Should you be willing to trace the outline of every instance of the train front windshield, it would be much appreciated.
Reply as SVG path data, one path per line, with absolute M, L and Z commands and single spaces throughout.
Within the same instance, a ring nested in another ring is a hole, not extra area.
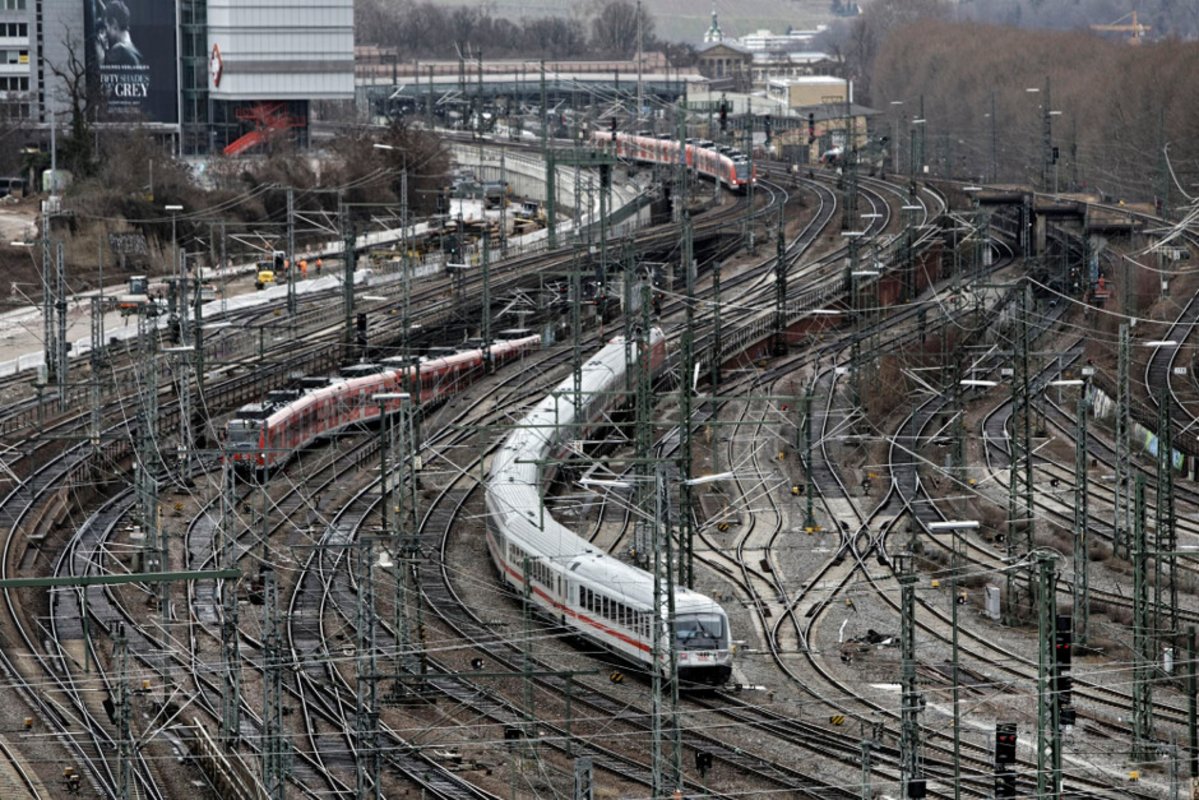
M 688 614 L 676 616 L 675 633 L 678 650 L 720 650 L 727 649 L 727 634 L 724 618 L 718 614 Z
M 739 160 L 734 162 L 734 168 L 737 181 L 742 184 L 747 183 L 750 179 L 750 164 L 748 160 Z
M 229 422 L 227 443 L 232 449 L 241 450 L 246 450 L 254 448 L 259 444 L 263 422 L 256 420 L 246 420 L 234 419 Z

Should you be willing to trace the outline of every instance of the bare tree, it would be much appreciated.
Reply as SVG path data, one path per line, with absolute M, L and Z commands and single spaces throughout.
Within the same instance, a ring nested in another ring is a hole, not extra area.
M 595 50 L 609 56 L 625 58 L 634 54 L 637 46 L 638 26 L 638 15 L 637 6 L 628 0 L 611 0 L 601 7 L 592 20 L 592 45 Z M 640 25 L 643 44 L 651 42 L 654 38 L 654 21 L 642 7 Z
M 63 41 L 66 52 L 65 61 L 57 63 L 46 61 L 47 66 L 58 82 L 56 96 L 68 105 L 71 117 L 69 131 L 58 146 L 60 164 L 79 177 L 91 174 L 95 167 L 92 131 L 99 103 L 95 85 L 88 72 L 85 55 L 85 45 L 68 30 Z

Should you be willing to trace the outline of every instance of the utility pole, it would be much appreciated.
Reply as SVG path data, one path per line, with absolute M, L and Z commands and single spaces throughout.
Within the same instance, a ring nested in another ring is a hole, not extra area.
M 998 158 L 997 116 L 995 100 L 995 93 L 992 89 L 990 100 L 991 104 L 990 108 L 991 128 L 991 179 L 992 183 L 998 182 Z
M 56 244 L 55 306 L 57 322 L 57 336 L 55 342 L 56 380 L 60 411 L 67 411 L 67 390 L 69 361 L 67 355 L 67 317 L 68 305 L 66 293 L 64 243 L 59 240 Z
M 481 334 L 483 341 L 483 354 L 484 370 L 490 374 L 492 367 L 491 347 L 492 343 L 491 320 L 490 263 L 490 233 L 485 226 L 481 238 L 481 264 L 482 292 L 481 305 L 482 321 Z M 575 298 L 577 302 L 582 298 Z
M 636 273 L 636 265 L 635 254 L 631 242 L 626 240 L 622 255 L 623 276 L 622 299 L 622 322 L 626 368 L 626 390 L 633 390 L 633 385 L 631 381 L 632 369 L 635 365 L 634 318 L 634 297 Z
M 501 260 L 507 256 L 508 244 L 507 218 L 508 196 L 508 186 L 506 164 L 506 151 L 501 149 L 500 156 L 500 179 L 504 194 L 500 208 L 500 246 Z M 404 177 L 406 183 L 406 170 Z
M 803 401 L 804 405 L 803 432 L 805 491 L 805 501 L 806 505 L 804 523 L 805 531 L 810 533 L 815 531 L 819 528 L 814 516 L 814 506 L 815 484 L 813 472 L 812 454 L 813 434 L 813 391 L 815 380 L 814 375 L 812 380 L 807 383 Z
M 548 128 L 548 106 L 545 63 L 543 58 L 540 63 L 541 125 L 542 148 L 545 166 L 545 183 L 546 191 L 545 212 L 547 236 L 547 246 L 550 251 L 557 249 L 556 212 L 556 167 L 554 155 L 549 145 Z
M 1058 798 L 1061 794 L 1061 733 L 1058 717 L 1058 704 L 1055 698 L 1055 680 L 1057 673 L 1055 649 L 1056 621 L 1056 592 L 1057 580 L 1053 555 L 1042 553 L 1037 556 L 1038 574 L 1039 644 L 1037 705 L 1038 709 L 1037 798 Z
M 676 128 L 679 157 L 676 163 L 674 173 L 675 191 L 672 218 L 677 222 L 682 220 L 684 210 L 688 204 L 688 170 L 686 162 L 687 135 L 685 111 L 681 107 L 676 110 Z
M 859 232 L 853 231 L 847 244 L 848 256 L 845 285 L 850 297 L 850 305 L 853 323 L 855 330 L 851 340 L 850 374 L 853 414 L 860 415 L 862 394 L 861 389 L 861 325 L 859 273 Z
M 275 571 L 268 561 L 264 561 L 261 570 L 264 598 L 262 628 L 263 634 L 263 685 L 264 693 L 262 727 L 262 742 L 263 782 L 268 800 L 286 800 L 286 786 L 288 770 L 287 757 L 288 746 L 283 724 L 282 691 L 284 664 L 283 646 L 279 623 L 278 590 Z
M 134 776 L 133 757 L 134 747 L 131 728 L 131 708 L 129 686 L 127 640 L 123 623 L 117 622 L 114 640 L 114 659 L 117 663 L 118 673 L 117 699 L 115 706 L 118 752 L 118 789 L 120 800 L 130 800 L 134 789 Z
M 216 438 L 215 432 L 210 430 L 211 419 L 208 413 L 208 405 L 205 398 L 205 374 L 206 368 L 204 330 L 203 298 L 200 289 L 200 274 L 197 270 L 194 282 L 193 303 L 194 301 L 192 341 L 193 353 L 192 365 L 195 381 L 196 410 L 198 410 L 201 430 L 212 439 Z
M 1131 550 L 1133 569 L 1133 648 L 1134 664 L 1132 708 L 1133 718 L 1133 738 L 1132 757 L 1134 761 L 1148 760 L 1154 757 L 1152 687 L 1155 661 L 1150 626 L 1147 568 L 1148 557 L 1145 526 L 1144 476 L 1138 473 L 1135 484 L 1135 508 Z
M 773 352 L 775 356 L 784 356 L 788 350 L 788 345 L 786 339 L 786 305 L 787 283 L 786 243 L 785 238 L 783 205 L 780 204 L 776 240 L 775 287 L 774 329 Z
M 356 234 L 353 220 L 351 219 L 349 206 L 343 203 L 339 207 L 339 218 L 342 230 L 343 242 L 343 288 L 344 334 L 347 356 L 352 352 L 356 340 L 355 333 L 355 313 L 354 279 L 356 252 Z
M 917 685 L 915 643 L 916 622 L 915 617 L 915 587 L 918 579 L 914 571 L 914 558 L 910 552 L 900 555 L 902 569 L 899 575 L 901 611 L 900 645 L 901 649 L 901 708 L 900 767 L 903 798 L 921 798 L 925 796 L 925 782 L 923 776 L 921 752 L 921 733 L 918 715 L 921 701 Z
M 419 665 L 414 661 L 409 610 L 409 577 L 414 552 L 419 553 L 418 543 L 413 544 L 416 536 L 415 471 L 413 444 L 411 395 L 406 394 L 381 394 L 373 396 L 380 408 L 380 480 L 382 531 L 392 542 L 394 589 L 394 628 L 396 632 L 396 649 L 394 661 L 394 691 L 397 697 L 403 694 L 407 685 L 401 675 L 418 673 Z M 386 409 L 387 404 L 398 400 L 399 408 L 389 414 Z M 392 462 L 393 446 L 401 454 Z
M 695 371 L 694 342 L 693 343 L 696 267 L 693 252 L 693 229 L 690 211 L 683 210 L 683 235 L 681 264 L 684 271 L 685 291 L 685 319 L 682 335 L 682 365 L 680 385 L 680 436 L 681 470 L 679 536 L 681 555 L 679 562 L 679 583 L 689 588 L 694 588 L 694 561 L 693 488 L 690 482 L 693 466 L 692 411 L 693 384 Z
M 954 784 L 953 788 L 954 800 L 961 800 L 961 724 L 960 701 L 960 660 L 959 637 L 959 607 L 960 547 L 959 530 L 955 527 L 951 532 L 951 628 L 953 729 L 954 729 L 953 754 L 954 769 L 953 776 Z
M 1158 198 L 1158 214 L 1164 219 L 1168 219 L 1170 211 L 1170 188 L 1171 184 L 1167 151 L 1168 143 L 1165 132 L 1164 105 L 1159 106 L 1157 142 L 1158 159 L 1156 181 L 1157 186 L 1156 191 Z
M 108 367 L 108 355 L 104 329 L 104 296 L 91 297 L 90 310 L 91 331 L 89 356 L 90 366 L 90 404 L 89 437 L 93 451 L 98 452 L 101 446 L 102 421 L 101 417 L 102 395 L 104 380 Z
M 1189 773 L 1194 787 L 1199 781 L 1199 680 L 1197 680 L 1196 643 L 1196 630 L 1194 626 L 1188 626 L 1187 635 L 1188 672 L 1186 689 L 1188 704 L 1188 719 L 1189 747 L 1188 751 Z
M 952 400 L 951 436 L 952 446 L 951 451 L 952 477 L 957 486 L 965 486 L 967 478 L 965 446 L 966 433 L 964 388 L 961 383 L 963 377 L 962 352 L 961 348 L 954 348 L 952 354 L 952 366 L 950 388 Z
M 51 216 L 48 210 L 43 209 L 41 220 L 42 267 L 41 271 L 42 285 L 43 343 L 43 358 L 46 384 L 58 383 L 58 362 L 57 327 L 56 322 L 57 310 L 56 269 L 50 233 Z
M 381 796 L 378 741 L 378 708 L 373 573 L 373 541 L 369 536 L 359 540 L 357 549 L 358 583 L 359 587 L 356 606 L 356 626 L 357 636 L 355 666 L 355 767 L 357 800 L 379 800 Z M 387 482 L 387 475 L 382 475 L 382 481 Z
M 222 616 L 221 629 L 223 667 L 222 674 L 223 680 L 221 730 L 221 738 L 227 750 L 234 750 L 240 741 L 241 689 L 241 664 L 238 599 L 236 582 L 224 579 L 221 583 Z M 221 472 L 221 499 L 219 529 L 220 565 L 227 569 L 235 568 L 238 560 L 234 531 L 236 492 L 235 476 L 229 460 L 224 459 Z
M 920 115 L 919 136 L 917 152 L 917 163 L 914 167 L 913 171 L 913 175 L 924 173 L 925 159 L 925 147 L 927 123 L 924 106 L 924 95 L 922 94 L 919 99 L 919 111 Z
M 297 313 L 296 279 L 295 238 L 295 223 L 294 192 L 293 187 L 289 186 L 286 191 L 287 213 L 287 253 L 286 257 L 287 277 L 287 313 L 289 318 L 294 319 Z
M 723 331 L 721 315 L 721 282 L 722 264 L 718 259 L 712 266 L 712 344 L 709 357 L 710 367 L 709 385 L 713 404 L 712 413 L 716 412 L 715 403 L 720 391 L 721 376 L 720 372 L 723 344 Z
M 863 730 L 863 737 L 860 743 L 862 768 L 861 779 L 861 800 L 873 800 L 872 780 L 871 778 L 873 749 L 875 745 L 875 735 L 876 731 L 872 730 L 868 738 Z
M 1084 646 L 1087 642 L 1089 619 L 1089 543 L 1088 539 L 1089 509 L 1088 497 L 1089 481 L 1087 462 L 1087 416 L 1089 412 L 1088 390 L 1090 385 L 1088 380 L 1081 388 L 1076 414 L 1077 423 L 1075 457 L 1074 528 L 1075 537 L 1073 554 L 1074 579 L 1073 584 L 1073 610 L 1075 634 L 1078 642 Z
M 1009 437 L 1009 477 L 1007 555 L 1009 561 L 1013 562 L 1032 550 L 1034 541 L 1033 462 L 1031 447 L 1031 408 L 1028 339 L 1029 289 L 1023 285 L 1019 291 L 1019 307 L 1014 337 L 1012 378 L 1011 382 L 1012 402 L 1011 433 Z M 1006 607 L 1008 624 L 1015 624 L 1019 615 L 1020 601 L 1020 580 L 1014 569 L 1006 571 Z M 1027 594 L 1031 602 L 1031 584 Z
M 744 235 L 746 243 L 746 248 L 750 255 L 756 255 L 756 248 L 754 234 L 754 178 L 755 169 L 753 149 L 753 137 L 754 119 L 752 111 L 752 101 L 747 98 L 747 113 L 745 119 L 745 149 L 748 159 L 748 173 L 749 178 L 746 192 L 747 200 Z
M 642 7 L 641 0 L 637 0 L 636 6 L 636 105 L 634 130 L 640 129 L 640 116 L 644 107 L 643 94 L 642 67 L 643 55 L 643 38 Z
M 651 685 L 653 797 L 667 797 L 682 790 L 681 738 L 677 715 L 678 693 L 677 651 L 674 632 L 675 613 L 670 522 L 670 502 L 669 483 L 664 466 L 658 463 L 654 472 L 655 516 L 652 554 L 654 605 L 653 616 Z M 663 752 L 669 735 L 669 754 Z M 648 369 L 648 356 L 641 369 Z
M 1172 432 L 1169 392 L 1164 390 L 1158 400 L 1159 419 L 1158 424 L 1157 479 L 1155 519 L 1156 527 L 1154 561 L 1154 617 L 1152 650 L 1156 654 L 1160 650 L 1155 644 L 1163 638 L 1169 640 L 1172 646 L 1179 630 L 1178 622 L 1177 555 L 1178 550 L 1175 523 Z
M 582 282 L 580 258 L 580 243 L 576 241 L 573 251 L 569 308 L 571 332 L 572 358 L 572 404 L 578 414 L 582 411 L 582 376 L 581 372 L 584 361 L 582 342 L 581 296 L 582 290 Z
M 1130 399 L 1129 378 L 1130 356 L 1129 327 L 1127 323 L 1120 323 L 1118 337 L 1118 361 L 1115 420 L 1115 448 L 1116 452 L 1115 475 L 1115 521 L 1113 537 L 1113 554 L 1117 557 L 1129 558 L 1132 523 L 1132 477 L 1130 446 Z
M 158 491 L 158 465 L 159 461 L 158 436 L 158 383 L 157 328 L 145 307 L 138 312 L 140 376 L 136 449 L 137 457 L 135 483 L 143 535 L 142 572 L 161 571 L 162 559 L 159 536 Z M 161 585 L 155 593 L 161 605 L 163 598 Z
M 188 346 L 165 349 L 167 353 L 174 357 L 172 366 L 179 406 L 179 440 L 177 450 L 177 464 L 180 480 L 184 485 L 189 485 L 192 480 L 190 476 L 192 463 L 192 457 L 195 446 L 192 423 L 192 400 L 190 388 L 190 370 L 194 349 Z M 169 570 L 169 564 L 163 562 L 162 569 Z
M 858 193 L 858 165 L 855 129 L 849 95 L 847 91 L 845 101 L 845 122 L 844 163 L 843 173 L 844 183 L 844 209 L 842 215 L 842 230 L 852 231 L 857 230 L 860 223 L 857 201 Z

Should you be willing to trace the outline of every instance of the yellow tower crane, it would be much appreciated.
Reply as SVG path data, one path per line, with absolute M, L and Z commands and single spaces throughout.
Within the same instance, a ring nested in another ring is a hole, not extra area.
M 1142 43 L 1145 32 L 1152 30 L 1151 26 L 1139 24 L 1136 9 L 1111 24 L 1094 24 L 1090 26 L 1091 30 L 1106 32 L 1126 32 L 1131 34 L 1128 42 L 1133 45 L 1138 45 Z

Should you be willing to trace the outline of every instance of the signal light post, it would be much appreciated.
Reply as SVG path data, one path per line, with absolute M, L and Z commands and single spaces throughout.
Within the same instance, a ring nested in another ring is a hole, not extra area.
M 994 794 L 996 800 L 1009 800 L 1016 797 L 1016 780 L 1015 767 L 1017 747 L 1017 727 L 1015 723 L 997 723 L 996 728 Z
M 1037 558 L 1039 578 L 1039 634 L 1037 780 L 1037 796 L 1056 798 L 1061 796 L 1061 761 L 1060 688 L 1068 684 L 1069 676 L 1061 673 L 1058 659 L 1064 650 L 1068 664 L 1070 645 L 1069 617 L 1063 618 L 1067 621 L 1065 638 L 1060 632 L 1062 618 L 1055 615 L 1057 579 L 1053 556 L 1042 554 Z M 1064 698 L 1069 701 L 1068 691 Z

